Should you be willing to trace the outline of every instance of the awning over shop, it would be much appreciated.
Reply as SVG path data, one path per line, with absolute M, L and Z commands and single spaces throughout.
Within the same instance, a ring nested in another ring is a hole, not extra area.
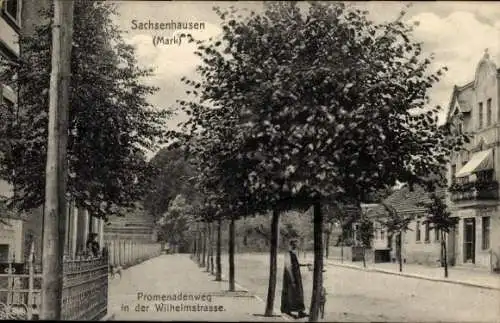
M 474 154 L 470 160 L 459 170 L 455 176 L 458 178 L 468 176 L 479 171 L 493 169 L 493 152 L 491 148 L 487 150 L 481 151 Z

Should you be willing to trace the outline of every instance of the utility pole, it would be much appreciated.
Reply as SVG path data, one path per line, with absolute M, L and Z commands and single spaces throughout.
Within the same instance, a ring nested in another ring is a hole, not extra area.
M 71 73 L 70 61 L 71 57 L 73 25 L 73 11 L 74 5 L 73 0 L 54 0 L 54 16 L 52 30 L 52 67 L 50 82 L 49 115 L 45 199 L 45 206 L 43 230 L 42 283 L 40 320 L 61 320 L 63 276 L 63 259 L 65 239 L 66 205 L 67 157 L 69 88 Z

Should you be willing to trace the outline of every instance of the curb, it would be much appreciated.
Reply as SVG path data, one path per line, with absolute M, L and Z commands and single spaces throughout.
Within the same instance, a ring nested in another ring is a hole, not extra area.
M 329 265 L 346 268 L 363 271 L 375 272 L 392 275 L 412 278 L 445 283 L 461 285 L 471 287 L 487 289 L 492 290 L 500 290 L 500 286 L 497 287 L 467 282 L 456 280 L 452 280 L 441 278 L 435 278 L 416 274 L 404 273 L 396 272 L 382 269 L 372 268 L 364 268 L 354 265 L 334 263 L 335 262 L 328 262 Z
M 250 292 L 248 289 L 236 282 L 235 283 L 235 287 L 245 292 L 251 293 Z M 276 314 L 277 317 L 281 317 L 282 318 L 286 321 L 291 321 L 291 320 L 286 314 L 280 313 L 282 314 Z M 266 304 L 266 300 L 265 302 L 262 298 L 255 294 L 252 294 L 251 296 L 259 301 L 264 304 Z M 221 273 L 221 278 L 224 279 L 227 277 L 225 275 Z M 205 272 L 207 273 L 212 276 L 211 272 Z M 196 265 L 196 261 L 194 261 L 195 263 Z M 199 267 L 202 268 L 204 267 Z
M 106 314 L 102 319 L 101 317 L 100 321 L 108 321 L 114 319 L 115 315 L 115 313 L 110 313 Z

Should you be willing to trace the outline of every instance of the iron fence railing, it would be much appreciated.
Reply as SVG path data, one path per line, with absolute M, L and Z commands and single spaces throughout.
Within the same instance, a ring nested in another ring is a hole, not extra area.
M 108 269 L 108 257 L 65 260 L 63 264 L 63 289 L 61 315 L 61 320 L 98 320 L 106 315 L 107 311 Z M 37 320 L 39 316 L 39 310 L 41 306 L 42 275 L 40 268 L 33 264 L 32 253 L 27 262 L 22 267 L 19 271 L 20 266 L 11 262 L 5 264 L 8 268 L 5 274 L 0 274 L 0 319 L 25 320 Z
M 161 244 L 155 243 L 143 243 L 120 240 L 106 242 L 107 253 L 103 253 L 102 256 L 92 258 L 79 256 L 74 259 L 65 258 L 63 264 L 63 289 L 61 315 L 61 320 L 98 320 L 107 315 L 109 265 L 127 267 L 157 256 L 161 254 Z M 21 264 L 10 261 L 4 264 L 0 273 L 0 320 L 38 320 L 41 306 L 42 274 L 39 264 L 33 263 L 34 246 L 32 246 L 29 258 L 26 262 Z

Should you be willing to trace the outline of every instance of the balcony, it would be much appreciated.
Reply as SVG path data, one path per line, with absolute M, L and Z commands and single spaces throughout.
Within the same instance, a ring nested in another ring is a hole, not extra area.
M 453 202 L 462 201 L 487 200 L 498 200 L 499 196 L 498 191 L 498 181 L 491 180 L 489 181 L 479 181 L 463 183 L 458 183 L 452 184 L 449 190 L 451 194 L 451 199 Z

